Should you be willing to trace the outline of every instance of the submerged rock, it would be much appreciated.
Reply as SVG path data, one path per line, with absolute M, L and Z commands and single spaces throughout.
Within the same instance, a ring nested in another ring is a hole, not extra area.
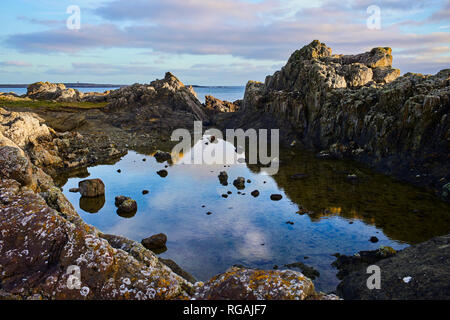
M 302 273 L 306 276 L 312 280 L 314 280 L 318 277 L 320 276 L 320 272 L 316 270 L 312 267 L 306 265 L 301 262 L 297 262 L 290 264 L 284 266 L 290 269 L 292 269 L 292 268 L 301 270 Z
M 102 180 L 100 179 L 87 179 L 89 180 L 84 180 L 79 182 L 79 188 L 80 192 L 83 197 L 97 197 L 101 196 L 105 194 L 105 186 Z

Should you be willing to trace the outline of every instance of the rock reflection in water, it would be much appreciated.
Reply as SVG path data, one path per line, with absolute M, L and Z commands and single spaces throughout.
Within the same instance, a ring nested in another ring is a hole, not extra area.
M 335 290 L 338 282 L 336 271 L 330 264 L 336 259 L 331 254 L 338 253 L 352 255 L 356 252 L 377 249 L 381 246 L 390 246 L 397 250 L 427 239 L 448 233 L 450 229 L 450 205 L 443 203 L 424 191 L 398 182 L 388 177 L 377 174 L 352 162 L 316 159 L 312 153 L 282 149 L 280 171 L 276 176 L 262 175 L 258 167 L 239 163 L 235 165 L 187 165 L 185 159 L 191 159 L 196 150 L 183 153 L 172 163 L 158 163 L 149 153 L 145 156 L 132 151 L 115 165 L 89 168 L 91 175 L 102 179 L 106 185 L 106 203 L 97 215 L 85 214 L 81 208 L 76 208 L 85 221 L 106 233 L 124 236 L 139 242 L 153 234 L 164 233 L 168 236 L 167 251 L 159 253 L 160 257 L 173 260 L 199 280 L 205 280 L 225 271 L 232 265 L 241 265 L 264 269 L 300 262 L 317 270 L 321 274 L 314 282 L 319 290 L 328 291 Z M 138 202 L 138 213 L 124 218 L 115 214 L 114 198 L 124 193 Z M 77 187 L 80 178 L 71 178 L 64 187 L 65 195 L 74 205 L 78 204 L 79 196 L 68 191 L 71 187 Z M 239 177 L 246 179 L 245 191 L 239 193 L 231 183 Z M 218 177 L 223 172 L 227 173 L 229 185 L 224 186 Z M 165 169 L 170 174 L 162 180 L 155 172 Z M 269 200 L 274 193 L 283 196 L 279 202 Z M 213 145 L 206 138 L 197 144 Z M 374 235 L 380 240 L 377 244 L 369 241 Z M 260 193 L 256 199 L 251 193 L 256 190 Z M 149 194 L 143 195 L 141 190 L 152 190 Z
M 92 198 L 88 197 L 81 197 L 79 201 L 79 205 L 81 209 L 89 213 L 90 213 L 94 214 L 99 212 L 104 206 L 106 201 L 105 195 L 100 196 Z

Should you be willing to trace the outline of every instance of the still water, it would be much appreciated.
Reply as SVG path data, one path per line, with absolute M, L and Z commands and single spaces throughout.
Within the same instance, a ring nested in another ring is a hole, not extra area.
M 81 176 L 70 178 L 64 186 L 64 192 L 86 222 L 98 228 L 105 233 L 120 235 L 138 241 L 157 233 L 165 233 L 168 237 L 167 250 L 159 256 L 172 259 L 199 280 L 206 280 L 236 264 L 263 269 L 271 269 L 276 265 L 282 270 L 287 263 L 302 262 L 318 270 L 321 276 L 314 281 L 319 290 L 329 292 L 334 291 L 339 281 L 336 277 L 336 271 L 331 265 L 334 253 L 351 254 L 363 250 L 373 250 L 385 245 L 400 249 L 450 232 L 450 205 L 439 201 L 424 191 L 375 173 L 352 162 L 329 160 L 318 160 L 310 152 L 286 150 L 281 153 L 280 169 L 277 175 L 269 176 L 262 174 L 258 167 L 240 163 L 224 168 L 224 165 L 193 165 L 185 164 L 188 154 L 172 163 L 159 163 L 151 156 L 131 151 L 114 165 L 105 165 L 89 168 Z M 80 198 L 80 194 L 67 192 L 88 176 L 102 179 L 106 186 L 105 198 L 92 201 Z M 132 217 L 122 217 L 117 214 L 113 199 L 119 195 L 130 196 L 138 202 L 138 212 Z M 232 183 L 238 177 L 252 180 L 240 194 Z M 218 176 L 221 171 L 227 171 L 229 186 L 220 185 Z M 282 194 L 284 199 L 277 202 L 270 200 L 271 194 Z M 161 178 L 156 172 L 165 168 L 168 172 L 167 178 Z M 256 199 L 250 194 L 257 189 L 261 194 Z M 380 241 L 374 244 L 368 240 L 375 235 Z M 233 192 L 226 199 L 221 196 L 229 191 Z M 196 148 L 206 144 L 205 140 L 197 143 Z M 348 179 L 350 174 L 356 174 L 358 179 Z M 302 174 L 301 179 L 293 179 L 295 174 Z M 142 190 L 150 190 L 149 194 L 143 195 Z

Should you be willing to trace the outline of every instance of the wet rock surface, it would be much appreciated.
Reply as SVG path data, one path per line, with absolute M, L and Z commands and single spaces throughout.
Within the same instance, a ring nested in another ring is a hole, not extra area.
M 98 179 L 90 179 L 86 180 L 80 181 L 78 186 L 79 190 L 79 191 L 83 197 L 90 197 L 92 198 L 102 196 L 105 194 L 105 186 L 102 180 Z
M 316 296 L 313 283 L 302 274 L 294 271 L 267 271 L 247 269 L 238 267 L 232 267 L 225 273 L 212 278 L 209 282 L 196 284 L 196 292 L 194 296 L 196 299 L 229 300 L 303 300 Z
M 152 236 L 148 238 L 142 240 L 142 245 L 148 249 L 153 251 L 154 250 L 160 250 L 165 248 L 166 246 L 167 241 L 167 237 L 165 234 L 161 233 Z
M 369 290 L 366 284 L 368 276 L 366 268 L 360 269 L 349 274 L 338 287 L 338 294 L 345 299 L 382 300 L 414 300 L 431 299 L 448 300 L 450 297 L 450 268 L 447 267 L 450 263 L 450 235 L 438 237 L 418 245 L 410 247 L 401 251 L 389 258 L 370 263 L 374 263 L 381 269 L 382 275 L 381 290 Z
M 124 242 L 119 246 L 128 247 L 133 254 L 113 247 L 106 240 L 101 238 L 97 230 L 85 224 L 72 208 L 63 214 L 48 206 L 45 199 L 13 180 L 1 179 L 0 184 L 0 277 L 2 296 L 6 298 L 25 299 L 36 296 L 42 299 L 170 299 L 187 296 L 186 289 L 191 285 L 159 262 L 157 257 L 136 242 Z M 79 266 L 81 275 L 81 285 L 79 289 L 71 289 L 67 286 L 69 277 L 67 273 L 69 266 Z

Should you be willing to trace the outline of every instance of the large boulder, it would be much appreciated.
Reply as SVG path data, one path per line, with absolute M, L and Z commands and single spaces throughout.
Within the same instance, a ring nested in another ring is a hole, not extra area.
M 118 299 L 128 300 L 173 299 L 189 298 L 192 285 L 161 263 L 155 255 L 138 243 L 124 239 L 113 239 L 111 244 L 94 228 L 84 223 L 72 208 L 72 220 L 49 206 L 43 198 L 26 188 L 21 188 L 20 184 L 12 180 L 0 179 L 0 265 L 1 298 L 18 299 L 50 299 L 54 300 L 75 299 L 103 300 Z
M 31 186 L 35 184 L 33 177 L 33 170 L 30 162 L 20 149 L 14 147 L 8 146 L 0 147 L 0 175 L 2 179 L 12 179 L 17 181 L 22 185 L 27 186 Z
M 90 179 L 86 180 L 80 181 L 78 186 L 80 194 L 84 197 L 92 198 L 102 196 L 105 194 L 105 186 L 102 180 L 100 179 Z
M 216 276 L 206 283 L 198 283 L 195 288 L 196 292 L 194 296 L 196 299 L 219 300 L 301 300 L 310 299 L 317 295 L 315 291 L 313 283 L 301 273 L 289 270 L 281 271 L 269 271 L 249 269 L 237 267 L 232 267 L 227 272 Z
M 27 97 L 32 99 L 41 100 L 53 100 L 69 102 L 72 101 L 79 101 L 83 94 L 77 90 L 70 88 L 68 90 L 64 84 L 58 84 L 47 82 L 38 82 L 32 84 L 28 86 L 27 91 Z

